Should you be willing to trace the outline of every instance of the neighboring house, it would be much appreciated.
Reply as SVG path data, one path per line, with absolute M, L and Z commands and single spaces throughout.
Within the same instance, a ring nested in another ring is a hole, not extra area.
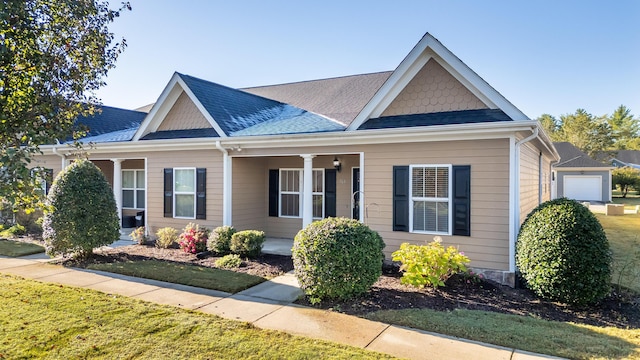
M 612 198 L 611 173 L 612 167 L 593 159 L 570 143 L 568 142 L 556 142 L 554 145 L 560 157 L 559 162 L 553 165 L 553 198 L 565 197 L 581 201 L 610 202 Z
M 640 170 L 640 150 L 617 150 L 614 156 L 611 160 L 612 165 L 615 167 L 623 167 L 627 166 L 635 168 Z
M 560 157 L 536 121 L 529 119 L 431 35 L 426 34 L 394 71 L 244 89 L 234 89 L 176 72 L 139 126 L 126 126 L 108 133 L 91 135 L 85 141 L 94 143 L 89 156 L 110 178 L 123 217 L 144 209 L 147 229 L 152 233 L 165 226 L 181 228 L 191 221 L 211 228 L 222 225 L 265 231 L 268 237 L 293 238 L 300 229 L 315 220 L 335 215 L 361 220 L 384 237 L 386 258 L 404 242 L 423 244 L 440 235 L 445 244 L 456 246 L 472 259 L 471 267 L 502 283 L 514 284 L 515 243 L 519 226 L 527 214 L 542 201 L 550 199 L 550 164 Z M 37 163 L 58 172 L 74 157 L 71 147 L 43 146 Z

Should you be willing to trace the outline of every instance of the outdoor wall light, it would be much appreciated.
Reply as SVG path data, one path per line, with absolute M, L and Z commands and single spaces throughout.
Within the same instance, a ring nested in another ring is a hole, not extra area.
M 341 170 L 341 164 L 337 157 L 334 157 L 333 164 L 333 165 L 337 172 L 340 172 Z

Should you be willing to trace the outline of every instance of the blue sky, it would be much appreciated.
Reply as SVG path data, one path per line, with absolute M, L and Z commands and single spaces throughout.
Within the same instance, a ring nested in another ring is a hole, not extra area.
M 133 11 L 124 13 L 111 27 L 117 38 L 126 37 L 128 46 L 107 78 L 107 86 L 96 93 L 105 105 L 127 108 L 134 108 L 155 102 L 174 71 L 180 72 L 232 87 L 247 87 L 391 70 L 397 66 L 427 31 L 432 34 L 504 96 L 531 118 L 547 113 L 557 116 L 583 108 L 595 115 L 610 114 L 619 104 L 624 104 L 640 117 L 640 0 L 607 1 L 575 0 L 505 1 L 440 0 L 404 1 L 281 1 L 131 0 Z

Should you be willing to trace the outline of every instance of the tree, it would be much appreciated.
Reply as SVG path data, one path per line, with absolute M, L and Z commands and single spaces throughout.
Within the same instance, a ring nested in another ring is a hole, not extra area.
M 593 158 L 598 154 L 610 150 L 613 144 L 611 136 L 611 128 L 604 117 L 597 118 L 587 112 L 583 109 L 579 109 L 573 114 L 566 114 L 561 116 L 557 130 L 552 137 L 553 141 L 564 141 L 569 142 Z
M 543 114 L 537 119 L 541 124 L 543 128 L 550 137 L 552 141 L 556 141 L 555 139 L 558 135 L 557 133 L 559 128 L 558 121 L 556 118 L 549 114 Z
M 619 150 L 628 149 L 629 146 L 634 147 L 638 142 L 638 137 L 640 137 L 640 121 L 634 118 L 631 112 L 631 110 L 623 105 L 620 105 L 607 120 L 608 123 L 612 131 L 612 136 L 615 142 L 615 148 Z
M 625 198 L 630 188 L 634 188 L 636 190 L 640 190 L 640 170 L 630 167 L 621 167 L 613 170 L 612 173 L 612 181 L 615 186 L 620 189 L 623 198 Z
M 111 10 L 107 2 L 99 0 L 61 0 L 57 1 L 35 0 L 5 1 L 0 6 L 0 198 L 13 204 L 32 207 L 39 202 L 38 180 L 29 169 L 29 163 L 34 154 L 39 153 L 39 146 L 69 139 L 74 134 L 74 121 L 80 115 L 90 115 L 94 113 L 97 102 L 95 91 L 105 84 L 104 78 L 109 70 L 114 67 L 116 59 L 126 45 L 124 41 L 114 43 L 114 34 L 108 31 L 108 25 L 125 10 L 130 10 L 130 5 L 124 2 L 118 10 Z
M 108 245 L 119 239 L 120 233 L 119 221 L 115 199 L 109 184 L 102 172 L 89 160 L 81 159 L 74 162 L 58 175 L 51 188 L 47 201 L 49 207 L 45 213 L 43 224 L 43 237 L 48 255 L 64 255 L 71 254 L 79 258 L 87 258 L 92 254 L 92 250 L 97 247 Z

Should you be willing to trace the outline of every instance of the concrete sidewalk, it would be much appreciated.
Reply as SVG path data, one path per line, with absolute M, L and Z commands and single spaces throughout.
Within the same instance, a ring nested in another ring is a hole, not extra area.
M 292 304 L 302 293 L 293 274 L 289 273 L 233 295 L 228 293 L 97 271 L 69 268 L 48 264 L 41 259 L 0 257 L 0 272 L 40 281 L 92 289 L 111 294 L 116 294 L 161 304 L 170 305 L 217 315 L 224 318 L 249 322 L 260 328 L 276 330 L 298 335 L 341 343 L 404 358 L 417 359 L 534 359 L 551 357 L 441 335 L 387 324 L 329 311 L 316 309 Z

